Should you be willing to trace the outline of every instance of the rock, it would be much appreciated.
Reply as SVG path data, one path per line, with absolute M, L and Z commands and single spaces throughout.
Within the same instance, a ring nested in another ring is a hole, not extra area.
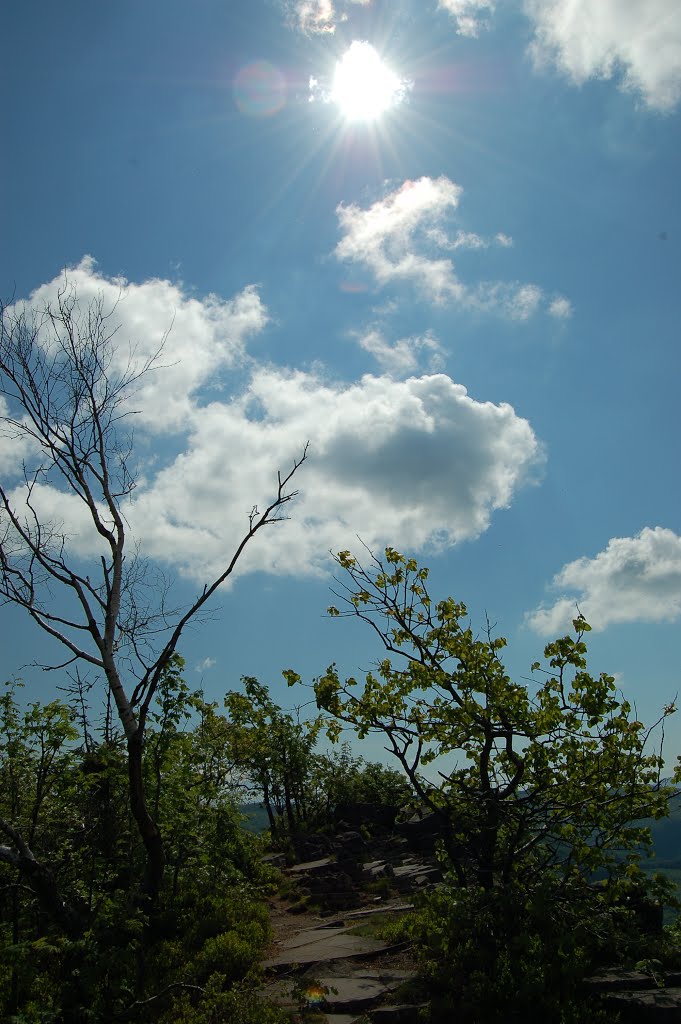
M 276 868 L 282 869 L 286 867 L 286 856 L 282 853 L 270 853 L 265 855 L 261 858 L 262 862 Z
M 396 975 L 387 975 L 380 976 L 375 972 L 354 972 L 350 977 L 329 977 L 323 976 L 318 978 L 319 987 L 325 992 L 320 1002 L 324 1009 L 339 1012 L 358 1012 L 366 1010 L 374 1006 L 390 993 L 394 991 L 410 976 L 403 972 Z
M 326 1024 L 360 1024 L 364 1015 L 350 1014 L 337 1014 L 324 1014 L 324 1017 Z
M 406 838 L 411 848 L 416 850 L 430 852 L 434 851 L 437 838 L 442 834 L 442 818 L 434 812 L 418 809 L 403 821 L 396 822 L 395 827 L 398 833 Z
M 336 835 L 333 844 L 333 849 L 350 854 L 356 857 L 361 857 L 365 854 L 366 846 L 364 839 L 360 833 L 356 831 L 345 831 Z
M 347 915 L 348 920 L 355 920 L 370 917 L 377 914 L 400 913 L 408 912 L 414 910 L 414 903 L 399 903 L 397 904 L 382 904 L 376 907 L 352 912 Z
M 266 970 L 322 962 L 327 962 L 339 959 L 357 958 L 376 955 L 389 948 L 387 944 L 379 940 L 352 935 L 342 929 L 338 931 L 330 930 L 307 935 L 306 941 L 301 941 L 293 946 L 288 943 L 284 943 L 276 956 L 264 962 L 263 966 Z
M 598 993 L 628 990 L 634 991 L 650 989 L 652 982 L 650 975 L 637 971 L 614 968 L 598 975 L 585 979 L 584 986 L 588 992 Z
M 394 875 L 393 865 L 386 861 L 379 860 L 363 864 L 362 875 L 363 881 L 374 881 L 383 878 L 392 878 Z
M 341 821 L 357 828 L 363 824 L 373 830 L 389 830 L 393 828 L 399 810 L 397 806 L 370 802 L 340 803 L 335 811 L 336 821 Z
M 664 989 L 650 989 L 646 991 L 616 991 L 601 995 L 601 1003 L 609 1009 L 617 1011 L 623 1024 L 630 1022 L 637 1024 L 652 1024 L 681 1021 L 681 988 L 675 987 Z
M 442 872 L 438 866 L 419 863 L 406 863 L 394 868 L 394 885 L 401 892 L 409 892 L 442 881 Z
M 427 1008 L 427 1003 L 419 1004 L 405 1004 L 387 1005 L 376 1008 L 370 1011 L 369 1016 L 372 1024 L 417 1024 L 420 1020 L 420 1011 Z
M 306 874 L 317 874 L 322 873 L 331 865 L 335 863 L 330 856 L 318 859 L 299 863 L 288 869 L 290 874 L 296 876 Z
M 341 973 L 329 971 L 326 964 L 323 973 L 318 973 L 317 968 L 311 968 L 297 980 L 281 981 L 270 987 L 267 994 L 271 1001 L 282 1007 L 293 1007 L 301 1005 L 330 1014 L 357 1014 L 377 1006 L 388 996 L 397 990 L 401 985 L 415 977 L 415 973 L 410 971 L 378 971 L 355 969 L 346 964 L 338 969 Z

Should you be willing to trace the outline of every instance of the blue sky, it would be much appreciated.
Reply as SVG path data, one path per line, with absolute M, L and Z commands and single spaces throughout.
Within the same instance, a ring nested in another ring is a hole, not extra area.
M 259 535 L 211 620 L 189 631 L 181 647 L 190 680 L 216 699 L 249 673 L 272 685 L 275 696 L 291 702 L 279 673 L 291 665 L 309 680 L 334 659 L 347 674 L 366 668 L 381 654 L 359 624 L 327 619 L 332 549 L 395 546 L 431 566 L 433 594 L 465 600 L 477 625 L 488 615 L 509 642 L 508 665 L 521 677 L 579 606 L 593 625 L 593 669 L 611 671 L 648 721 L 680 690 L 677 651 L 681 610 L 681 492 L 678 455 L 681 294 L 681 8 L 670 0 L 314 0 L 124 0 L 105 6 L 75 1 L 60 5 L 24 0 L 3 17 L 0 288 L 3 295 L 40 302 L 53 296 L 65 266 L 82 299 L 119 296 L 120 335 L 149 352 L 172 324 L 161 369 L 144 389 L 136 436 L 140 483 L 129 511 L 131 528 L 154 561 L 176 575 L 178 599 L 189 599 L 221 566 L 242 534 L 248 509 L 271 494 L 276 475 L 311 441 L 290 521 Z M 22 666 L 59 654 L 14 611 L 3 609 L 3 674 L 22 674 L 31 694 L 50 695 L 59 679 Z M 395 92 L 383 113 L 364 121 L 377 81 L 365 81 L 350 99 L 334 86 L 335 69 L 354 44 L 390 69 Z M 75 554 L 87 560 L 97 549 L 75 504 L 46 491 L 44 511 L 63 518 Z M 21 453 L 0 437 L 0 469 L 11 486 Z M 681 752 L 681 725 L 670 720 L 669 758 Z

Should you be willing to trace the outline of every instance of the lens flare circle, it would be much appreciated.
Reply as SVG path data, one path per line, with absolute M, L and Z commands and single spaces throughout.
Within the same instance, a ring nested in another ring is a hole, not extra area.
M 241 68 L 237 74 L 234 83 L 234 96 L 236 105 L 241 113 L 255 117 L 266 117 L 275 114 L 284 106 L 286 99 L 286 83 L 283 75 L 278 69 L 266 61 L 258 60 Z
M 337 104 L 345 119 L 353 121 L 373 121 L 402 100 L 405 90 L 405 84 L 395 72 L 384 63 L 376 49 L 369 42 L 355 40 L 337 63 L 333 80 L 330 99 Z

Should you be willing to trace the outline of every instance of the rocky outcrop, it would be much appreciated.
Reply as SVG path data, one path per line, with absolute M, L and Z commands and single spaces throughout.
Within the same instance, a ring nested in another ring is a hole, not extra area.
M 622 1024 L 661 1024 L 681 1021 L 681 975 L 677 973 L 654 977 L 650 974 L 632 970 L 613 969 L 597 976 L 587 979 L 584 986 L 587 994 L 595 1005 L 600 1005 L 618 1013 Z
M 377 830 L 389 831 L 393 829 L 395 821 L 400 809 L 395 805 L 366 802 L 350 802 L 337 805 L 335 813 L 336 822 L 345 823 L 350 827 L 357 829 L 366 825 L 374 834 Z

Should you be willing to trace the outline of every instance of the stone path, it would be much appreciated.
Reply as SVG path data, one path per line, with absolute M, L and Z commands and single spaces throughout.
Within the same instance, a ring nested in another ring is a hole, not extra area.
M 409 1024 L 417 1020 L 418 1004 L 408 1004 L 399 999 L 399 988 L 416 977 L 416 964 L 410 951 L 402 944 L 394 947 L 379 939 L 353 934 L 353 929 L 370 921 L 376 914 L 405 913 L 413 909 L 413 905 L 399 897 L 341 912 L 326 919 L 309 912 L 292 917 L 284 901 L 277 899 L 270 904 L 274 939 L 269 958 L 263 963 L 269 977 L 261 995 L 294 1014 L 304 1008 L 314 1015 L 315 1024 L 359 1024 L 368 1021 L 386 1024 Z M 294 877 L 307 875 L 306 865 L 298 865 L 287 874 Z

